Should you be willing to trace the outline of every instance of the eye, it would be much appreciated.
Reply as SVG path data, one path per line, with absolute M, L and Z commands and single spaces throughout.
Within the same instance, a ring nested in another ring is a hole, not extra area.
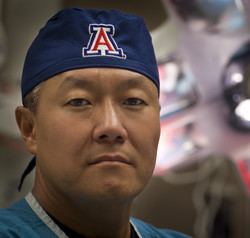
M 128 106 L 133 106 L 146 105 L 145 101 L 141 99 L 137 98 L 129 98 L 125 100 L 124 104 Z
M 67 102 L 67 106 L 68 105 L 75 107 L 84 107 L 82 106 L 90 105 L 90 102 L 88 100 L 81 98 L 74 98 Z

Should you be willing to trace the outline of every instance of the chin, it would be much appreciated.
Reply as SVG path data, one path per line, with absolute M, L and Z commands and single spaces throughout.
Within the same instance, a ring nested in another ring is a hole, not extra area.
M 89 193 L 91 194 L 89 194 L 94 200 L 107 201 L 115 201 L 132 202 L 135 197 L 143 190 L 143 188 L 138 186 L 129 186 L 131 185 L 125 186 L 120 184 L 114 183 L 109 183 L 107 184 L 106 184 L 99 189 L 94 189 L 96 190 Z

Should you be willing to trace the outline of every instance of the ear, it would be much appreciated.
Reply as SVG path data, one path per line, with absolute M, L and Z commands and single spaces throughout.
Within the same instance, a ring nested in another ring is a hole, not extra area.
M 36 153 L 37 148 L 36 143 L 36 134 L 35 121 L 34 114 L 28 109 L 22 106 L 18 106 L 15 111 L 16 121 L 17 123 L 23 139 L 29 152 L 35 155 Z

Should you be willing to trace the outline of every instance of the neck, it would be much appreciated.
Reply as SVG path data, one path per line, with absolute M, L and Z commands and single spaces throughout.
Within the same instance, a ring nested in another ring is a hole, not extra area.
M 130 225 L 129 220 L 130 214 L 131 202 L 117 201 L 117 199 L 107 200 L 100 200 L 96 201 L 84 199 L 71 201 L 71 200 L 66 198 L 44 193 L 34 188 L 33 190 L 33 194 L 43 208 L 53 216 L 64 225 L 78 233 L 86 237 L 91 238 L 93 237 L 98 238 L 117 238 L 115 237 L 124 238 L 130 238 Z

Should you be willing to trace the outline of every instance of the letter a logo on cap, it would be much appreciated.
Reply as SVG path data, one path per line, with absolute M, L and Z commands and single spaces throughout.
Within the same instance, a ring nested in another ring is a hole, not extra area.
M 115 28 L 113 25 L 109 24 L 90 24 L 89 27 L 89 32 L 90 36 L 89 41 L 87 47 L 83 47 L 82 53 L 83 57 L 104 56 L 118 57 L 119 58 L 126 59 L 126 55 L 124 53 L 122 48 L 118 48 L 118 47 L 113 37 L 115 33 Z

